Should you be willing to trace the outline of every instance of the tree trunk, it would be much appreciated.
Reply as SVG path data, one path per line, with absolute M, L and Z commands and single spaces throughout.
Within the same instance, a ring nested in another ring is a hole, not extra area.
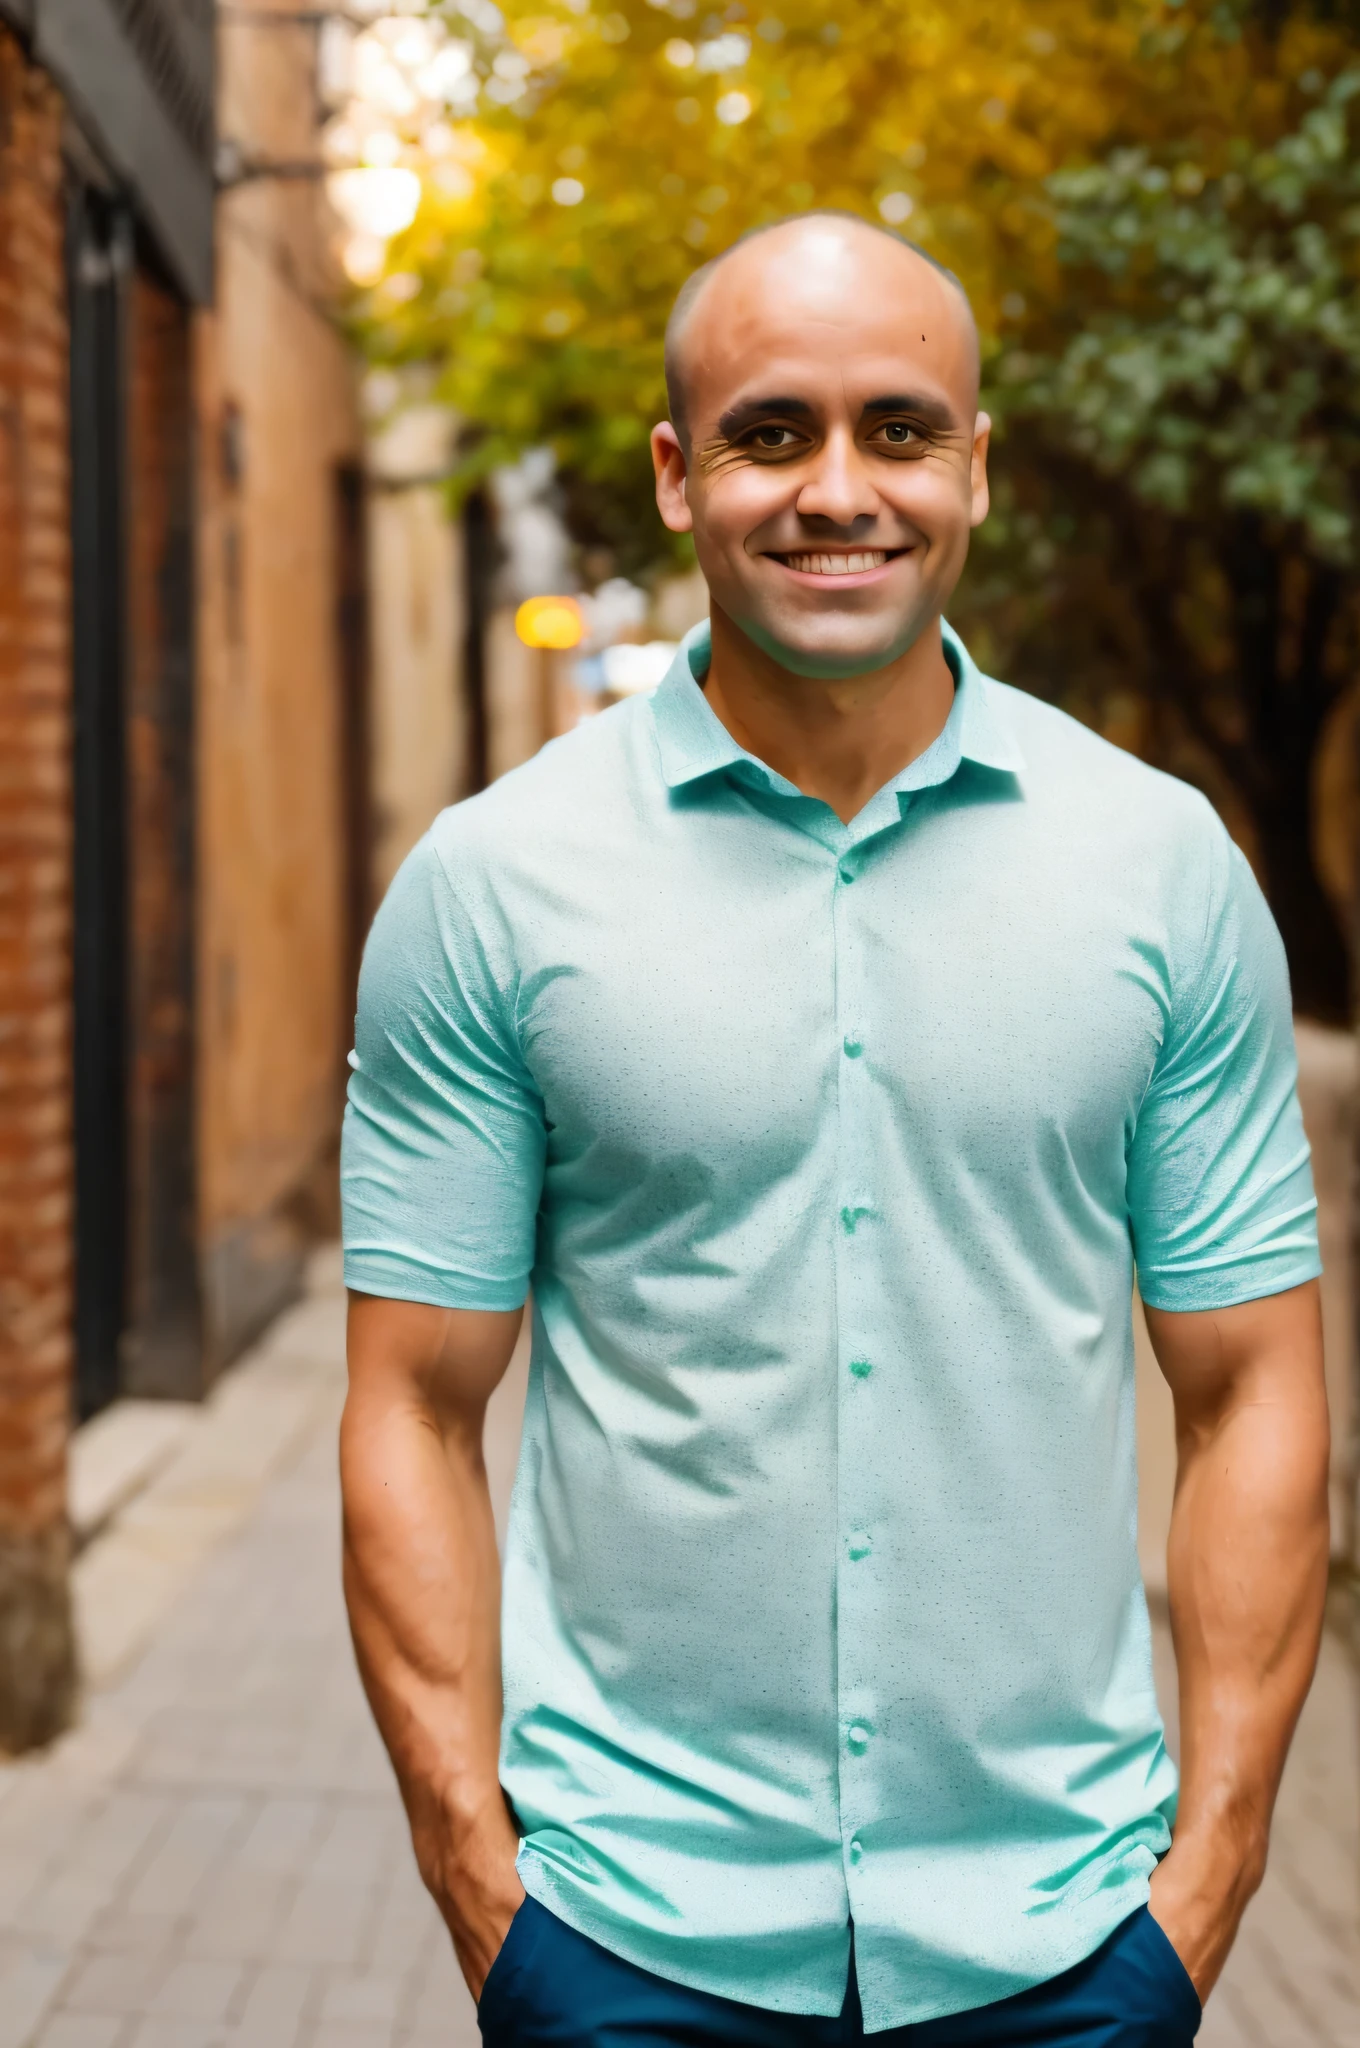
M 1254 809 L 1264 890 L 1279 926 L 1289 963 L 1294 1009 L 1318 1021 L 1345 1027 L 1351 1018 L 1349 955 L 1340 919 L 1319 878 L 1312 851 L 1309 775 L 1303 775 L 1300 786 L 1279 792 L 1280 803 Z
M 1328 648 L 1344 590 L 1340 574 L 1328 565 L 1311 564 L 1294 626 L 1286 599 L 1287 558 L 1257 515 L 1243 514 L 1232 522 L 1217 549 L 1230 594 L 1232 638 L 1236 646 L 1239 702 L 1245 717 L 1248 752 L 1247 774 L 1235 778 L 1257 828 L 1263 885 L 1282 934 L 1289 963 L 1295 1009 L 1319 1021 L 1344 1026 L 1350 1019 L 1350 968 L 1346 933 L 1318 875 L 1313 848 L 1314 766 L 1336 689 L 1328 672 Z

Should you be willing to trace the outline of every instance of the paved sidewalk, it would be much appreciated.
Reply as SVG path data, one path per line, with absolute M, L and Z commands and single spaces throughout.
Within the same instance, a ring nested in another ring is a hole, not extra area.
M 343 1392 L 343 1299 L 333 1267 L 315 1297 L 283 1318 L 257 1353 L 223 1383 L 224 1407 L 190 1445 L 188 1471 L 171 1465 L 117 1528 L 82 1558 L 80 1603 L 92 1625 L 107 1681 L 89 1693 L 84 1725 L 46 1758 L 0 1771 L 0 2048 L 460 2048 L 477 2040 L 475 2020 L 440 1921 L 417 1879 L 394 1786 L 355 1675 L 339 1594 L 335 1433 Z M 186 1551 L 198 1552 L 206 1528 L 217 1541 L 178 1588 L 167 1584 Z
M 81 1558 L 78 1595 L 96 1666 L 83 1726 L 43 1759 L 0 1768 L 0 2048 L 473 2048 L 476 2022 L 442 1928 L 415 1875 L 398 1800 L 354 1674 L 338 1587 L 334 1432 L 343 1391 L 339 1273 L 329 1257 L 318 1262 L 317 1288 L 226 1381 L 168 1465 Z M 1285 1783 L 1270 1874 L 1199 2037 L 1205 2048 L 1353 2048 L 1360 2039 L 1360 1686 L 1339 1642 L 1330 1641 Z M 518 1426 L 523 1360 L 498 1400 L 487 1443 L 494 1491 L 503 1512 Z

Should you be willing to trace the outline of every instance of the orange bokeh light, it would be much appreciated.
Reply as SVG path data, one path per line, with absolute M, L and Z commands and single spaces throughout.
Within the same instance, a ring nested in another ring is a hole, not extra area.
M 530 647 L 563 650 L 576 647 L 584 636 L 585 624 L 579 604 L 570 596 L 533 596 L 520 604 L 515 615 L 515 630 L 520 640 Z

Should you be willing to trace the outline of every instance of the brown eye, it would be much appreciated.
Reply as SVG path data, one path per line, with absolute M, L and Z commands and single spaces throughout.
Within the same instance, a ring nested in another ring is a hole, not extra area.
M 764 448 L 779 449 L 786 445 L 786 438 L 790 432 L 786 427 L 770 425 L 757 428 L 755 436 L 756 442 Z
M 884 439 L 895 445 L 907 444 L 913 437 L 914 429 L 904 422 L 898 421 L 886 422 L 883 428 Z

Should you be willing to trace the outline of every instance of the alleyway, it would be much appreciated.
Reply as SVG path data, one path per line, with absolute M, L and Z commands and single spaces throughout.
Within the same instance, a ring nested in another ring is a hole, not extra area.
M 0 1768 L 0 2048 L 461 2048 L 476 2041 L 475 2020 L 440 1923 L 415 1878 L 400 1808 L 353 1671 L 338 1587 L 334 1437 L 343 1386 L 339 1269 L 329 1253 L 315 1264 L 313 1291 L 223 1383 L 158 1477 L 83 1553 L 78 1590 L 93 1679 L 83 1726 L 43 1760 Z M 1272 1868 L 1199 2037 L 1205 2048 L 1353 2048 L 1360 2035 L 1360 1687 L 1339 1641 L 1330 1637 L 1282 1793 Z M 518 1373 L 493 1415 L 487 1454 L 502 1513 L 515 1444 Z

